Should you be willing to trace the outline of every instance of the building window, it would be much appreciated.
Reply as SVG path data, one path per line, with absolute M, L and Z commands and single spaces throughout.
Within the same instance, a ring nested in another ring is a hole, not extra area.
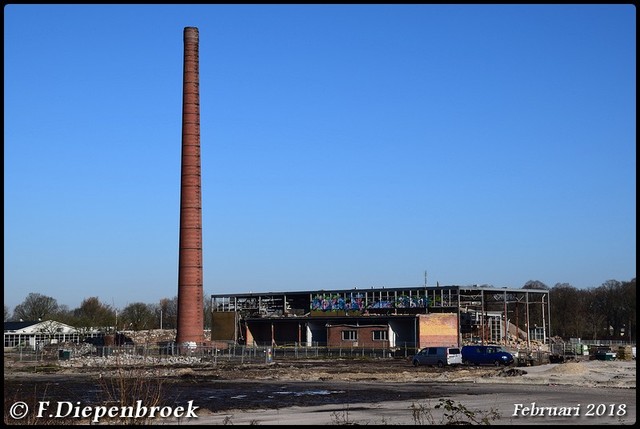
M 342 332 L 342 340 L 345 341 L 357 341 L 357 331 L 355 330 L 345 330 L 343 331 Z
M 372 332 L 374 341 L 384 341 L 388 340 L 388 331 L 384 330 L 375 330 L 373 331 Z

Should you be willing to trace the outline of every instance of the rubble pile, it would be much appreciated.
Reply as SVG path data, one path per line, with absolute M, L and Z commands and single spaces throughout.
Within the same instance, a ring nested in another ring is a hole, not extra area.
M 521 376 L 527 374 L 527 371 L 517 368 L 505 368 L 496 373 L 488 375 L 490 376 L 499 377 L 510 377 Z
M 121 333 L 132 340 L 135 345 L 152 345 L 165 342 L 175 341 L 176 333 L 176 329 L 150 329 L 152 330 L 130 331 L 121 331 Z
M 68 360 L 62 360 L 58 362 L 61 367 L 98 367 L 102 368 L 106 367 L 139 366 L 151 365 L 158 366 L 192 365 L 201 363 L 201 358 L 194 356 L 166 356 L 162 357 L 154 356 L 146 356 L 131 354 L 120 354 L 108 356 L 82 356 L 74 357 Z
M 619 346 L 617 352 L 617 358 L 623 360 L 632 360 L 633 358 L 633 354 L 632 347 L 633 346 L 630 345 L 626 346 Z

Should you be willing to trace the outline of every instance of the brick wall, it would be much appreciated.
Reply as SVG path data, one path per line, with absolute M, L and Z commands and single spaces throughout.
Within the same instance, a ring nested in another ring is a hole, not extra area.
M 456 313 L 433 313 L 431 314 L 418 315 L 418 348 L 430 346 L 458 346 L 458 318 Z

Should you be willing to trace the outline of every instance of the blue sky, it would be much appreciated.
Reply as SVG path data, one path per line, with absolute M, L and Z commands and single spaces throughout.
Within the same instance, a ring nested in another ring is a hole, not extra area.
M 428 285 L 488 285 L 519 288 L 530 280 L 588 288 L 612 279 L 627 282 L 636 276 L 636 11 L 632 5 L 11 5 L 4 7 L 4 301 L 12 309 L 32 291 L 50 296 L 72 309 L 90 296 L 120 308 L 134 302 L 154 303 L 177 295 L 182 89 L 183 28 L 199 27 L 204 278 L 204 294 L 407 286 Z

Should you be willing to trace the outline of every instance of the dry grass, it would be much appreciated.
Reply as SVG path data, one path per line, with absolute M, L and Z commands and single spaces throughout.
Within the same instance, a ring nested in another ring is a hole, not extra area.
M 97 381 L 100 390 L 98 400 L 93 404 L 83 404 L 78 401 L 67 401 L 61 408 L 59 403 L 50 399 L 47 390 L 47 384 L 40 384 L 31 392 L 27 392 L 20 387 L 8 394 L 5 390 L 4 407 L 4 423 L 12 425 L 69 425 L 102 423 L 106 424 L 143 425 L 153 424 L 159 415 L 152 416 L 147 412 L 136 412 L 144 407 L 147 411 L 154 407 L 164 407 L 162 396 L 162 387 L 165 381 L 158 368 L 148 367 L 117 365 L 109 368 L 109 372 L 100 376 Z M 96 418 L 96 412 L 84 416 L 80 410 L 87 406 L 93 409 L 97 407 L 117 410 L 112 418 L 107 415 Z M 77 397 L 78 392 L 69 392 L 69 398 Z M 51 404 L 41 405 L 49 400 Z
M 5 395 L 4 400 L 4 425 L 66 425 L 77 424 L 77 419 L 69 418 L 55 418 L 47 413 L 43 413 L 42 417 L 38 417 L 39 404 L 47 399 L 46 386 L 43 390 L 39 391 L 35 389 L 29 392 L 18 390 L 13 392 L 9 395 Z M 29 411 L 23 414 L 25 405 Z
M 100 377 L 100 383 L 104 396 L 104 405 L 110 407 L 114 406 L 121 410 L 132 409 L 132 413 L 124 413 L 120 416 L 101 420 L 123 425 L 147 425 L 152 423 L 154 419 L 147 414 L 136 418 L 135 411 L 140 404 L 147 408 L 163 406 L 162 397 L 162 386 L 165 380 L 154 368 L 128 367 L 116 365 L 115 369 L 111 371 L 110 375 Z

